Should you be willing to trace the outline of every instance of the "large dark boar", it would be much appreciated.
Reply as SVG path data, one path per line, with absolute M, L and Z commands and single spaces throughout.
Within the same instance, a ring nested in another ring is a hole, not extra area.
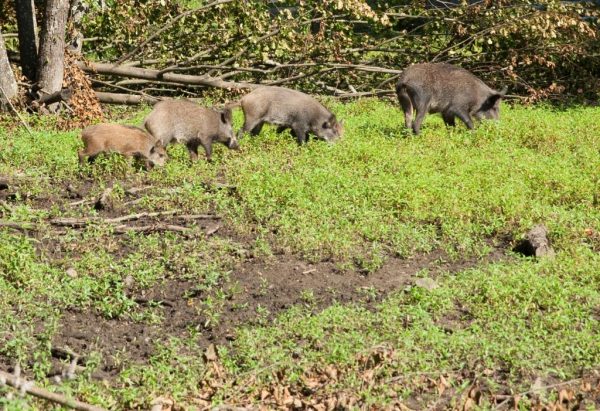
M 449 126 L 454 126 L 456 117 L 460 118 L 469 129 L 473 128 L 472 116 L 479 120 L 483 118 L 492 119 L 499 119 L 499 106 L 501 98 L 506 94 L 506 88 L 499 92 L 492 89 L 478 78 L 466 70 L 449 64 L 441 63 L 413 64 L 401 74 L 396 86 L 396 90 L 400 104 L 404 112 L 406 127 L 411 128 L 415 134 L 419 134 L 422 121 L 427 113 L 441 113 L 445 124 Z M 413 123 L 413 108 L 417 112 Z
M 238 149 L 237 140 L 233 134 L 231 109 L 227 108 L 220 111 L 202 107 L 190 101 L 182 100 L 166 100 L 157 103 L 152 111 L 145 120 L 144 126 L 153 136 L 165 146 L 174 141 L 185 144 L 187 146 L 192 162 L 198 159 L 198 147 L 202 146 L 206 153 L 207 160 L 211 162 L 212 144 L 215 141 L 222 143 L 231 149 Z
M 244 124 L 238 135 L 239 139 L 245 132 L 249 132 L 253 135 L 259 134 L 264 123 L 278 125 L 278 133 L 290 127 L 298 143 L 302 144 L 306 141 L 308 133 L 312 133 L 318 137 L 330 142 L 334 141 L 342 135 L 343 131 L 342 123 L 337 121 L 335 115 L 328 110 L 314 98 L 301 92 L 285 88 L 264 86 L 256 89 L 246 95 L 238 102 L 229 106 L 241 105 L 244 115 Z
M 83 164 L 86 158 L 91 161 L 99 154 L 103 152 L 117 152 L 127 156 L 137 157 L 145 160 L 145 165 L 147 169 L 155 165 L 163 166 L 167 157 L 166 151 L 160 143 L 154 141 L 154 139 L 143 130 L 137 127 L 117 124 L 109 124 L 105 123 L 87 127 L 82 132 L 82 137 L 84 145 L 84 149 L 78 152 L 79 160 L 80 164 Z

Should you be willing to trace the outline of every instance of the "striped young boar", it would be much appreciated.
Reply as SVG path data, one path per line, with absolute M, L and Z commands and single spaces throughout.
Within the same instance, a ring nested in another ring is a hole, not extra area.
M 219 111 L 202 107 L 190 101 L 184 100 L 165 100 L 156 104 L 144 123 L 145 128 L 159 141 L 165 146 L 172 142 L 178 142 L 186 145 L 192 161 L 196 161 L 198 157 L 198 147 L 202 146 L 205 151 L 207 160 L 211 161 L 213 141 L 219 142 L 231 149 L 238 149 L 238 143 L 233 133 L 231 108 L 227 108 Z
M 455 126 L 455 118 L 462 120 L 469 129 L 473 129 L 473 117 L 479 120 L 484 119 L 499 119 L 499 107 L 501 99 L 506 93 L 506 88 L 499 92 L 490 88 L 481 80 L 463 68 L 443 63 L 425 63 L 410 66 L 401 74 L 396 86 L 397 95 L 405 116 L 405 123 L 407 128 L 411 128 L 415 134 L 419 134 L 422 121 L 427 113 L 441 113 L 444 123 L 448 126 Z M 413 123 L 413 110 L 417 112 Z
M 289 127 L 300 145 L 306 142 L 307 136 L 311 133 L 324 140 L 332 142 L 339 138 L 343 132 L 343 123 L 338 122 L 334 114 L 327 109 L 313 97 L 298 91 L 280 87 L 264 86 L 256 89 L 246 95 L 238 102 L 229 106 L 235 106 L 240 105 L 244 113 L 244 124 L 238 135 L 240 139 L 244 132 L 249 132 L 253 135 L 258 135 L 264 123 L 273 124 L 279 126 L 277 131 L 281 132 Z
M 93 162 L 96 156 L 101 153 L 116 152 L 126 156 L 143 159 L 146 169 L 148 169 L 156 165 L 163 166 L 167 157 L 166 151 L 162 145 L 154 140 L 150 135 L 140 128 L 126 125 L 104 123 L 90 126 L 86 128 L 82 131 L 82 138 L 84 145 L 84 149 L 78 152 L 79 160 L 80 164 L 83 164 L 87 156 L 88 162 Z

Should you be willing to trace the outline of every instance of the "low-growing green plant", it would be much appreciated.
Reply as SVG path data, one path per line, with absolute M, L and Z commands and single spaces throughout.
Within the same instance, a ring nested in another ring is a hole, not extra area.
M 403 134 L 403 118 L 397 106 L 374 100 L 361 100 L 348 104 L 328 103 L 346 123 L 344 139 L 334 145 L 314 140 L 299 148 L 287 131 L 278 135 L 273 127 L 265 127 L 260 136 L 242 139 L 240 152 L 218 149 L 213 163 L 190 163 L 184 147 L 169 146 L 170 159 L 164 167 L 145 172 L 112 155 L 81 169 L 77 163 L 78 132 L 47 132 L 34 123 L 34 135 L 0 129 L 0 174 L 8 177 L 10 196 L 0 206 L 0 234 L 0 354 L 5 361 L 17 362 L 43 386 L 52 363 L 50 350 L 68 312 L 90 313 L 100 320 L 168 330 L 151 342 L 155 350 L 147 360 L 129 358 L 128 346 L 113 355 L 118 376 L 107 386 L 90 377 L 107 354 L 90 349 L 88 364 L 75 381 L 65 381 L 60 389 L 85 401 L 111 408 L 146 408 L 159 395 L 172 396 L 178 404 L 194 406 L 206 370 L 199 341 L 222 326 L 229 309 L 246 316 L 251 324 L 231 331 L 235 339 L 217 348 L 222 380 L 211 399 L 215 402 L 233 400 L 277 383 L 299 389 L 309 374 L 329 365 L 339 370 L 335 382 L 322 391 L 357 392 L 365 405 L 390 404 L 390 388 L 401 400 L 414 394 L 413 387 L 393 378 L 400 376 L 493 371 L 489 384 L 509 384 L 515 393 L 529 390 L 533 374 L 568 379 L 599 364 L 600 217 L 598 205 L 600 112 L 597 108 L 503 107 L 500 123 L 480 123 L 476 130 L 446 129 L 439 117 L 427 117 L 420 137 Z M 323 295 L 307 284 L 298 294 L 299 305 L 280 311 L 263 301 L 274 288 L 272 276 L 253 279 L 254 292 L 237 273 L 238 265 L 255 260 L 265 264 L 278 259 L 281 252 L 311 261 L 324 261 L 341 270 L 361 271 L 366 281 L 353 304 L 334 303 L 319 313 L 314 308 L 346 296 L 333 286 Z M 407 260 L 434 250 L 447 260 L 481 260 L 477 267 L 439 274 L 440 258 L 414 277 L 434 278 L 438 287 L 430 290 L 414 286 L 380 293 L 368 280 L 392 256 Z M 179 214 L 207 214 L 210 219 L 133 221 L 134 225 L 186 224 L 186 235 L 173 232 L 116 234 L 114 226 L 97 219 L 153 211 L 175 211 Z M 491 251 L 506 253 L 536 223 L 546 224 L 557 257 L 553 260 L 539 260 L 513 255 L 507 260 L 489 264 L 484 259 Z M 172 340 L 166 323 L 171 308 L 160 293 L 173 286 L 182 288 L 177 296 L 198 315 L 186 320 L 183 333 Z M 372 375 L 382 384 L 364 384 L 365 359 L 374 349 L 390 353 Z M 110 184 L 118 201 L 115 210 L 93 210 L 94 199 Z M 51 218 L 95 219 L 83 227 L 68 228 L 52 225 Z M 8 402 L 7 407 L 42 409 L 48 404 L 20 398 Z M 261 306 L 238 300 L 248 290 L 260 298 Z M 69 196 L 69 184 L 82 193 L 84 204 Z M 137 203 L 129 192 L 130 187 L 144 188 Z M 202 231 L 215 224 L 222 228 L 208 238 Z M 468 388 L 469 381 L 455 380 L 457 393 Z M 248 387 L 238 383 L 242 375 L 252 376 Z M 239 111 L 235 113 L 237 128 L 241 120 Z

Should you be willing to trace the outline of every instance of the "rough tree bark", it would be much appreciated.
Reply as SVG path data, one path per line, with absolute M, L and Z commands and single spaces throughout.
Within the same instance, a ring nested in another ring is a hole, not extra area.
M 35 14 L 35 6 L 33 0 L 15 0 L 15 5 L 19 39 L 19 47 L 21 62 L 23 73 L 32 83 L 36 80 L 38 59 L 38 49 L 37 26 Z
M 0 111 L 3 107 L 11 99 L 15 97 L 18 91 L 16 80 L 8 59 L 3 37 L 0 30 Z
M 47 0 L 40 42 L 38 72 L 38 85 L 42 94 L 50 94 L 61 90 L 63 81 L 64 63 L 65 39 L 65 31 L 69 9 L 69 0 Z M 49 107 L 51 111 L 57 109 L 56 105 Z

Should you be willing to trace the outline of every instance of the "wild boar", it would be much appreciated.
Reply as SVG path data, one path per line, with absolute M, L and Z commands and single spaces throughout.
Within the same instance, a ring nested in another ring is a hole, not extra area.
M 166 149 L 159 143 L 155 142 L 153 138 L 141 128 L 125 125 L 104 123 L 90 126 L 85 128 L 82 132 L 82 138 L 84 145 L 84 149 L 78 152 L 80 165 L 84 163 L 86 156 L 89 162 L 93 161 L 97 155 L 103 152 L 117 152 L 126 156 L 130 156 L 143 159 L 147 170 L 155 165 L 163 166 L 167 157 Z
M 238 102 L 230 104 L 228 107 L 241 106 L 245 118 L 244 123 L 238 134 L 239 139 L 245 132 L 249 132 L 253 135 L 258 135 L 264 123 L 273 124 L 279 126 L 277 131 L 281 132 L 288 128 L 292 129 L 292 134 L 300 145 L 306 142 L 307 136 L 311 133 L 331 143 L 342 136 L 343 130 L 343 123 L 337 121 L 336 116 L 315 99 L 308 95 L 298 91 L 275 86 L 264 86 L 256 89 L 246 95 Z
M 231 149 L 238 149 L 238 142 L 234 135 L 232 125 L 232 113 L 230 107 L 219 111 L 203 107 L 186 100 L 165 100 L 156 104 L 151 112 L 145 120 L 144 125 L 148 132 L 153 135 L 156 140 L 161 142 L 164 146 L 175 141 L 186 145 L 192 161 L 196 161 L 198 157 L 198 149 L 200 145 L 204 148 L 207 160 L 211 162 L 212 144 L 215 141 L 222 143 Z
M 490 88 L 481 80 L 463 68 L 443 63 L 426 63 L 409 66 L 401 75 L 396 85 L 397 95 L 405 116 L 405 123 L 407 128 L 411 128 L 415 134 L 419 134 L 422 121 L 427 113 L 441 113 L 444 123 L 448 126 L 455 126 L 455 117 L 460 118 L 470 130 L 474 127 L 472 117 L 479 119 L 499 119 L 499 106 L 501 99 L 506 93 L 506 88 L 499 92 Z M 413 123 L 413 108 L 417 112 Z

